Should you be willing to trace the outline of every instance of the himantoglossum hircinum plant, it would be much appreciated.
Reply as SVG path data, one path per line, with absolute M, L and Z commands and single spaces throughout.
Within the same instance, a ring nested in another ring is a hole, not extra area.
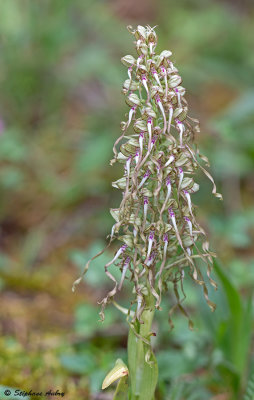
M 210 308 L 214 311 L 215 305 L 208 299 L 208 291 L 203 276 L 205 271 L 212 286 L 217 287 L 210 274 L 214 255 L 210 250 L 206 235 L 195 216 L 194 194 L 199 190 L 199 185 L 194 181 L 196 172 L 201 169 L 213 184 L 212 194 L 221 199 L 212 177 L 202 164 L 209 166 L 208 159 L 200 154 L 197 148 L 192 145 L 196 134 L 200 132 L 198 120 L 190 117 L 181 76 L 172 61 L 172 53 L 168 49 L 156 55 L 157 36 L 153 28 L 139 26 L 135 29 L 127 28 L 134 37 L 137 57 L 129 55 L 122 58 L 122 62 L 127 68 L 128 77 L 123 84 L 123 92 L 128 109 L 126 120 L 121 123 L 122 134 L 116 141 L 113 148 L 114 156 L 111 165 L 116 162 L 123 165 L 123 177 L 114 182 L 112 186 L 122 191 L 123 196 L 119 207 L 110 210 L 115 222 L 112 228 L 108 246 L 116 239 L 121 243 L 112 259 L 105 266 L 105 272 L 113 284 L 112 289 L 100 302 L 102 307 L 100 315 L 103 321 L 105 306 L 111 301 L 128 316 L 128 320 L 134 339 L 129 339 L 129 346 L 135 347 L 135 340 L 144 349 L 140 360 L 133 361 L 129 349 L 129 366 L 133 398 L 141 399 L 142 377 L 135 378 L 137 364 L 143 372 L 147 367 L 141 367 L 143 361 L 151 369 L 156 362 L 150 346 L 151 320 L 155 309 L 160 309 L 162 294 L 170 290 L 174 293 L 176 301 L 169 311 L 169 317 L 177 306 L 190 321 L 188 314 L 182 304 L 184 297 L 183 283 L 186 273 L 202 287 L 205 298 Z M 126 280 L 133 282 L 133 296 L 131 300 L 129 310 L 125 310 L 115 302 L 115 298 Z M 121 281 L 116 280 L 110 268 L 113 264 L 121 269 Z M 203 262 L 204 268 L 195 262 L 198 258 Z M 89 267 L 90 259 L 85 268 L 84 274 Z M 125 376 L 127 370 L 121 366 Z M 144 399 L 150 398 L 146 392 Z M 154 392 L 155 386 L 149 391 Z

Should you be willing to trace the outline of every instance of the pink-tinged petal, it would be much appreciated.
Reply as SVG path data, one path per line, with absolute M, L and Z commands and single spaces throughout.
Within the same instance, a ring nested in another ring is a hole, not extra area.
M 136 106 L 135 106 L 131 107 L 131 108 L 129 112 L 129 116 L 127 126 L 128 128 L 132 120 L 133 115 L 135 114 Z
M 128 258 L 126 259 L 124 264 L 123 267 L 121 278 L 118 288 L 120 290 L 121 290 L 125 276 L 130 264 L 130 257 L 126 257 Z
M 164 166 L 165 167 L 166 167 L 172 163 L 175 159 L 176 158 L 172 155 L 171 155 L 168 160 Z
M 167 132 L 166 131 L 166 118 L 165 113 L 161 100 L 159 96 L 156 96 L 156 101 L 158 105 L 163 116 L 164 124 L 164 126 L 163 133 Z
M 158 76 L 157 72 L 154 68 L 152 71 L 152 73 L 156 81 L 161 88 L 161 83 Z
M 116 259 L 125 251 L 128 246 L 126 245 L 122 245 L 115 255 L 113 259 L 108 263 L 105 266 L 106 268 L 113 264 Z
M 148 170 L 147 170 L 142 179 L 138 187 L 138 189 L 140 189 L 146 181 L 150 175 L 152 173 Z
M 167 133 L 170 134 L 171 122 L 172 122 L 173 112 L 174 111 L 172 106 L 171 105 L 169 109 L 169 113 L 168 124 Z
M 189 218 L 185 216 L 184 218 L 188 225 L 189 230 L 190 232 L 191 237 L 193 233 L 193 231 L 192 223 Z

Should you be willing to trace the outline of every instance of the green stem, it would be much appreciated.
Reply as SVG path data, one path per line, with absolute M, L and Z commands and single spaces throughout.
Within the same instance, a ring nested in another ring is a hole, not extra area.
M 158 376 L 158 370 L 157 363 L 150 344 L 151 331 L 151 327 L 154 314 L 154 297 L 150 294 L 145 298 L 146 302 L 146 307 L 143 312 L 140 319 L 143 323 L 136 321 L 130 329 L 128 341 L 128 366 L 130 373 L 130 400 L 153 400 Z

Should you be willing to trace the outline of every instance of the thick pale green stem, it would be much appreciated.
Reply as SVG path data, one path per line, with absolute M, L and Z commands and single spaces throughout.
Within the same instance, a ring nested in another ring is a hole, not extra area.
M 156 360 L 151 348 L 150 341 L 151 327 L 154 314 L 154 298 L 150 293 L 146 298 L 146 307 L 142 314 L 141 318 L 142 324 L 136 321 L 132 328 L 130 329 L 128 341 L 128 366 L 130 373 L 130 400 L 153 400 L 158 377 L 158 369 Z

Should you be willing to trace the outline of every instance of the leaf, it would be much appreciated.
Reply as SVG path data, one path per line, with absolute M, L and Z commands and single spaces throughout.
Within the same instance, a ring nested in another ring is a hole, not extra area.
M 185 383 L 184 378 L 179 377 L 178 379 L 174 380 L 173 381 L 170 387 L 169 395 L 166 400 L 180 400 L 184 399 L 193 400 L 207 399 L 211 397 L 211 393 L 206 390 L 202 385 L 201 379 L 199 379 L 193 378 L 191 382 L 186 382 Z
M 77 374 L 84 375 L 85 373 L 89 373 L 93 370 L 94 370 L 96 366 L 95 361 L 92 355 L 93 354 L 61 354 L 60 359 L 61 363 L 67 370 Z
M 227 339 L 230 344 L 229 353 L 231 360 L 238 372 L 242 375 L 245 371 L 247 366 L 249 349 L 250 348 L 251 334 L 252 308 L 251 298 L 246 306 L 244 306 L 239 293 L 221 267 L 217 260 L 214 261 L 214 269 L 218 276 L 221 282 L 227 299 L 230 315 L 227 324 Z M 229 331 L 231 335 L 228 335 Z
M 229 279 L 224 271 L 217 260 L 215 260 L 214 263 L 214 269 L 218 276 L 223 286 L 228 302 L 228 303 L 231 313 L 234 313 L 237 318 L 239 319 L 241 314 L 242 314 L 242 306 L 240 296 L 238 292 Z
M 117 359 L 114 367 L 107 375 L 104 380 L 102 384 L 102 389 L 104 390 L 114 382 L 120 378 L 129 374 L 129 371 L 126 365 L 121 359 Z
M 95 394 L 96 395 L 100 392 L 101 388 L 101 382 L 103 381 L 105 374 L 105 370 L 100 364 L 100 368 L 97 369 L 89 373 L 90 388 L 91 394 L 93 394 L 95 398 Z

